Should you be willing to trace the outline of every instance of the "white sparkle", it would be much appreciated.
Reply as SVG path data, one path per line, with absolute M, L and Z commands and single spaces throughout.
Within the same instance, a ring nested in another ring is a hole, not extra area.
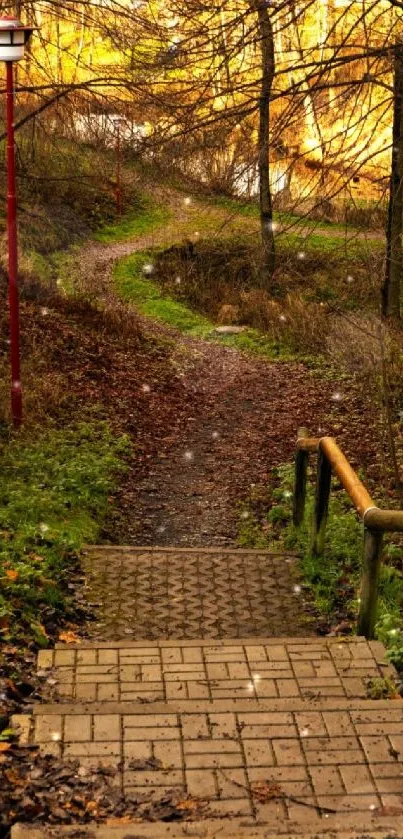
M 395 627 L 394 629 L 390 630 L 388 634 L 393 636 L 397 635 L 398 631 Z
M 309 732 L 310 733 L 308 728 L 303 728 L 301 731 L 301 737 L 305 737 L 309 736 Z
M 154 267 L 152 263 L 147 263 L 143 265 L 143 269 L 142 269 L 144 274 L 149 275 L 153 273 L 154 271 Z
M 146 384 L 143 384 L 142 387 L 142 391 L 145 393 L 150 393 L 151 389 L 150 385 Z
M 252 675 L 252 679 L 255 684 L 261 681 L 261 675 L 257 673 L 253 674 Z
M 42 315 L 44 316 L 48 315 L 49 311 L 48 308 L 44 307 L 42 309 L 41 307 L 41 311 L 40 309 Z
M 291 498 L 292 496 L 292 492 L 288 490 L 285 490 L 283 494 L 283 497 L 287 499 Z
M 12 383 L 12 390 L 15 391 L 20 391 L 21 389 L 21 382 L 18 380 L 14 380 Z
M 194 236 L 198 238 L 200 235 L 201 234 L 197 231 L 195 231 L 194 234 Z
M 268 221 L 267 224 L 267 228 L 273 232 L 274 232 L 278 229 L 278 225 L 276 222 L 272 221 Z
M 58 278 L 56 282 L 57 286 L 62 286 L 63 284 L 63 282 L 61 278 Z
M 181 277 L 177 276 L 175 279 L 175 283 L 176 285 L 180 285 L 181 283 Z
M 339 402 L 343 400 L 343 395 L 341 392 L 337 391 L 333 393 L 331 399 L 335 402 Z
M 51 740 L 54 741 L 59 741 L 61 738 L 61 734 L 58 732 L 52 732 L 51 735 Z
M 159 528 L 158 526 L 157 532 L 162 534 L 163 533 L 165 532 L 166 528 L 165 526 L 160 526 Z
M 41 523 L 39 526 L 39 528 L 40 532 L 44 534 L 45 533 L 49 531 L 49 526 L 44 523 Z
M 184 198 L 184 203 L 187 207 L 188 206 L 190 205 L 192 200 L 191 197 L 188 196 Z
M 194 455 L 192 451 L 188 450 L 184 452 L 184 459 L 190 462 L 191 461 L 194 459 Z
M 252 681 L 248 683 L 246 687 L 246 690 L 251 693 L 254 692 L 254 684 Z
M 370 805 L 369 808 L 370 810 L 374 810 L 377 809 L 377 806 L 374 804 Z
M 287 319 L 285 315 L 284 316 L 283 314 L 279 316 L 279 320 L 282 322 L 286 322 Z
M 211 438 L 215 440 L 219 438 L 219 432 L 217 431 L 213 431 L 211 436 L 213 437 Z
M 305 259 L 305 252 L 301 251 L 299 251 L 297 255 L 297 257 L 300 261 L 301 260 Z
M 249 518 L 249 514 L 250 515 L 248 511 L 243 511 L 241 515 L 242 520 L 243 519 L 245 519 Z
M 348 274 L 346 279 L 348 283 L 352 283 L 354 280 L 353 276 Z
M 293 588 L 294 593 L 296 594 L 300 594 L 301 592 L 301 586 L 299 585 L 295 585 Z

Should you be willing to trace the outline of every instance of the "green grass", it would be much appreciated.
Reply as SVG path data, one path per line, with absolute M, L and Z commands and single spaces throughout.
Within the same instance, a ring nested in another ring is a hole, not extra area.
M 163 322 L 188 334 L 204 338 L 208 336 L 214 326 L 208 319 L 191 311 L 188 307 L 168 296 L 164 296 L 162 291 L 156 283 L 144 276 L 143 265 L 152 264 L 156 251 L 141 251 L 119 261 L 115 266 L 114 275 L 119 294 L 126 300 L 135 304 L 142 313 L 151 318 Z
M 122 241 L 148 233 L 156 227 L 166 223 L 171 217 L 171 212 L 167 207 L 155 204 L 148 196 L 143 195 L 141 198 L 141 203 L 137 205 L 135 209 L 126 214 L 119 222 L 104 226 L 94 234 L 94 238 L 98 241 L 107 244 Z
M 135 253 L 117 262 L 114 269 L 114 276 L 118 292 L 123 299 L 134 304 L 146 316 L 164 323 L 186 334 L 223 344 L 239 350 L 271 359 L 286 361 L 294 360 L 296 355 L 256 330 L 248 329 L 238 334 L 228 335 L 214 334 L 215 324 L 206 317 L 193 311 L 186 305 L 165 294 L 159 285 L 149 277 L 145 278 L 143 271 L 145 265 L 153 265 L 157 250 L 150 250 Z
M 362 262 L 369 253 L 378 252 L 384 248 L 384 243 L 382 239 L 367 239 L 351 237 L 345 241 L 341 236 L 328 236 L 323 232 L 313 232 L 303 236 L 289 232 L 280 233 L 276 237 L 278 252 L 286 254 L 292 251 L 300 251 L 313 256 L 327 254 L 333 256 L 337 254 L 339 262 L 350 263 L 354 261 Z M 304 264 L 302 258 L 301 263 L 302 269 Z
M 41 646 L 47 643 L 47 627 L 56 625 L 69 611 L 68 585 L 69 575 L 77 566 L 77 553 L 84 543 L 95 541 L 108 507 L 108 497 L 114 486 L 118 472 L 123 468 L 123 456 L 129 447 L 126 438 L 114 439 L 106 423 L 81 424 L 66 430 L 48 430 L 33 439 L 14 438 L 3 451 L 0 460 L 0 633 L 4 641 L 33 641 Z
M 326 219 L 313 219 L 307 216 L 285 211 L 274 211 L 273 215 L 274 221 L 286 225 L 291 225 L 295 226 L 299 225 L 312 228 L 312 232 L 308 236 L 315 236 L 315 228 L 327 228 L 343 234 L 346 230 L 352 232 L 354 231 L 359 232 L 358 228 L 341 222 L 336 222 Z M 259 219 L 260 211 L 257 201 L 242 201 L 242 199 L 231 198 L 226 196 L 215 196 L 206 200 L 214 206 L 220 207 L 231 213 L 246 217 Z M 337 237 L 337 241 L 340 242 L 340 237 Z M 322 234 L 316 234 L 318 237 Z
M 322 556 L 313 556 L 311 549 L 311 542 L 314 501 L 314 483 L 308 483 L 307 500 L 304 521 L 298 529 L 292 524 L 292 506 L 294 471 L 292 466 L 287 464 L 273 471 L 275 487 L 270 490 L 270 501 L 263 518 L 254 513 L 253 496 L 243 510 L 239 520 L 239 543 L 245 547 L 272 548 L 297 551 L 301 557 L 300 566 L 304 578 L 313 595 L 316 606 L 322 615 L 333 618 L 340 612 L 355 620 L 358 613 L 360 584 L 361 580 L 363 534 L 362 525 L 352 506 L 351 502 L 344 491 L 332 491 L 326 533 L 325 549 Z M 388 648 L 388 656 L 399 668 L 403 670 L 403 574 L 393 563 L 394 558 L 400 559 L 398 548 L 391 542 L 386 544 L 381 572 L 376 630 L 376 635 Z
M 232 198 L 225 196 L 216 196 L 203 199 L 213 206 L 219 207 L 230 212 L 246 217 L 259 218 L 259 208 L 258 204 L 252 201 L 243 201 L 240 199 Z

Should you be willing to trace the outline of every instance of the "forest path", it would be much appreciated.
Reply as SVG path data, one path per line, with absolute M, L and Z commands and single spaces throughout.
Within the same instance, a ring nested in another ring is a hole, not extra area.
M 172 379 L 181 384 L 184 403 L 178 409 L 178 417 L 173 416 L 162 439 L 157 439 L 151 449 L 134 452 L 134 462 L 121 490 L 116 517 L 103 534 L 110 541 L 133 545 L 186 546 L 222 546 L 234 544 L 240 512 L 240 501 L 254 492 L 254 485 L 267 485 L 273 468 L 291 459 L 294 450 L 297 427 L 307 425 L 313 433 L 331 433 L 335 404 L 332 400 L 333 382 L 323 380 L 299 362 L 270 361 L 209 341 L 183 334 L 163 323 L 152 321 L 139 315 L 143 332 L 172 340 L 171 361 Z M 182 195 L 162 189 L 152 200 L 169 206 L 172 218 L 150 233 L 112 244 L 90 243 L 79 251 L 77 262 L 83 287 L 97 291 L 106 298 L 116 297 L 112 272 L 116 261 L 130 254 L 156 246 L 170 246 L 191 236 L 197 222 L 200 229 L 210 228 L 211 234 L 223 224 L 228 214 L 218 207 L 186 205 Z M 164 395 L 156 381 L 141 381 L 134 396 L 141 401 L 141 422 L 152 424 L 154 416 L 164 408 Z M 136 427 L 133 427 L 133 443 L 136 448 Z M 368 422 L 363 411 L 362 423 Z M 337 405 L 340 414 L 345 408 Z M 227 233 L 233 229 L 228 222 Z

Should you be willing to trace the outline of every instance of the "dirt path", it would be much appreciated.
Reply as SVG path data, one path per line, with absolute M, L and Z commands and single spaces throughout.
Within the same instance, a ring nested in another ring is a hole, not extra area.
M 136 455 L 117 502 L 118 511 L 104 533 L 107 540 L 136 545 L 183 546 L 230 545 L 235 540 L 240 501 L 249 495 L 252 484 L 266 484 L 274 467 L 292 459 L 298 426 L 307 425 L 313 434 L 340 432 L 340 419 L 346 413 L 349 399 L 338 403 L 332 400 L 334 383 L 321 379 L 299 363 L 273 363 L 243 354 L 215 343 L 187 337 L 162 324 L 158 324 L 140 317 L 144 334 L 174 338 L 171 360 L 173 378 L 179 378 L 183 388 L 181 404 L 163 436 L 157 435 L 147 449 Z M 165 192 L 155 199 L 169 203 L 173 212 L 173 220 L 151 234 L 128 241 L 109 245 L 94 243 L 79 252 L 80 272 L 84 285 L 108 298 L 115 296 L 111 273 L 115 261 L 135 251 L 183 240 L 194 225 L 194 218 L 177 194 Z M 141 415 L 135 420 L 152 426 L 153 418 L 164 408 L 165 393 L 148 377 L 138 385 L 142 395 Z M 367 414 L 371 407 L 359 404 L 359 422 L 363 430 L 372 426 Z M 371 458 L 371 448 L 362 433 L 363 445 L 368 447 L 367 455 Z M 352 393 L 353 409 L 357 412 L 356 397 Z M 137 439 L 135 426 L 132 435 L 135 448 Z
M 308 423 L 325 423 L 330 404 L 329 395 L 317 388 L 317 384 L 299 364 L 275 364 L 244 356 L 236 351 L 200 341 L 185 340 L 182 345 L 187 351 L 186 385 L 190 396 L 184 427 L 168 435 L 150 464 L 146 475 L 124 489 L 125 503 L 134 510 L 132 525 L 126 531 L 129 543 L 143 545 L 231 545 L 235 537 L 239 500 L 247 495 L 252 484 L 266 483 L 273 467 L 290 459 L 294 448 L 296 427 Z

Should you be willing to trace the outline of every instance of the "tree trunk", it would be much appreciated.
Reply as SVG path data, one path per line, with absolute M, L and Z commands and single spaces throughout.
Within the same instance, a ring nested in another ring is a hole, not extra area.
M 259 136 L 258 161 L 260 205 L 261 236 L 263 253 L 261 277 L 262 285 L 274 292 L 272 281 L 275 268 L 275 248 L 273 228 L 273 215 L 270 183 L 269 144 L 270 98 L 275 66 L 273 29 L 268 10 L 265 0 L 251 0 L 251 4 L 258 17 L 258 27 L 261 51 L 261 59 L 262 71 L 259 110 Z
M 390 189 L 386 238 L 386 256 L 385 277 L 382 292 L 382 314 L 386 317 L 400 318 L 400 295 L 403 264 L 402 244 L 403 224 L 403 46 L 400 42 L 395 45 L 393 111 L 393 126 Z

